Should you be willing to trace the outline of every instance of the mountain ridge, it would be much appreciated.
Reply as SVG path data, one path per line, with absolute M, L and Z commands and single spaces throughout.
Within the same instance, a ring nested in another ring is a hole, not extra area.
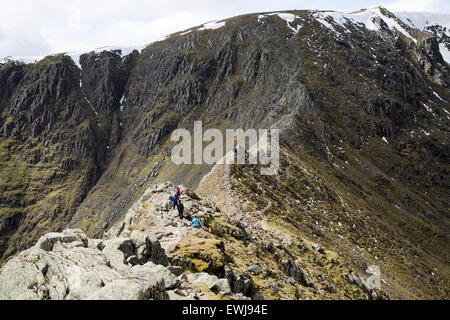
M 243 228 L 255 236 L 254 245 L 263 247 L 260 237 L 267 229 L 316 280 L 344 275 L 325 258 L 302 251 L 302 242 L 312 242 L 347 259 L 351 268 L 362 273 L 371 265 L 379 265 L 388 284 L 383 287 L 392 298 L 442 298 L 448 296 L 448 138 L 449 64 L 442 58 L 441 47 L 448 48 L 448 30 L 444 27 L 425 32 L 411 27 L 383 8 L 363 14 L 369 17 L 380 14 L 386 19 L 365 20 L 367 25 L 325 12 L 295 11 L 249 14 L 195 27 L 126 55 L 111 51 L 92 52 L 80 55 L 79 64 L 67 55 L 50 56 L 34 64 L 23 64 L 10 61 L 0 66 L 0 189 L 0 252 L 4 260 L 33 245 L 48 231 L 61 231 L 68 227 L 79 228 L 90 237 L 102 238 L 107 230 L 119 223 L 149 186 L 170 180 L 196 190 L 205 200 L 210 198 L 227 214 L 235 213 Z M 261 177 L 256 166 L 174 166 L 170 160 L 170 133 L 177 128 L 191 129 L 197 120 L 202 120 L 206 128 L 266 128 L 276 126 L 281 130 L 281 166 L 278 177 Z M 292 263 L 283 264 L 276 259 L 269 262 L 277 272 L 290 274 Z M 308 297 L 321 298 L 320 291 L 306 289 Z M 272 298 L 287 298 L 282 290 Z M 248 261 L 242 261 L 237 270 L 241 270 Z
M 0 58 L 0 63 L 5 63 L 10 60 L 13 61 L 22 61 L 26 63 L 34 63 L 39 61 L 48 56 L 63 54 L 70 55 L 80 69 L 79 56 L 91 52 L 101 52 L 108 48 L 108 51 L 126 51 L 120 55 L 125 56 L 129 54 L 134 50 L 142 51 L 147 46 L 155 42 L 162 41 L 173 35 L 184 35 L 191 30 L 198 28 L 204 27 L 208 24 L 218 22 L 222 22 L 233 18 L 226 18 L 225 19 L 213 20 L 200 25 L 185 29 L 165 36 L 146 45 L 126 46 L 106 46 L 95 48 L 91 51 L 83 51 L 69 52 L 55 53 L 43 56 L 7 56 L 1 59 Z M 448 30 L 450 29 L 450 13 L 419 12 L 415 11 L 398 11 L 396 12 L 391 12 L 405 24 L 411 23 L 411 27 L 419 28 L 425 31 L 426 30 L 434 25 L 438 25 L 442 26 Z M 360 13 L 384 9 L 383 7 L 379 6 L 347 13 L 333 10 L 305 10 L 312 12 L 321 12 L 325 13 L 330 12 L 345 15 L 354 15 Z M 239 15 L 234 18 L 249 15 L 260 15 L 282 13 L 288 13 L 296 10 L 283 10 L 281 11 L 272 11 Z M 429 22 L 431 19 L 433 22 Z M 447 31 L 447 36 L 449 35 Z

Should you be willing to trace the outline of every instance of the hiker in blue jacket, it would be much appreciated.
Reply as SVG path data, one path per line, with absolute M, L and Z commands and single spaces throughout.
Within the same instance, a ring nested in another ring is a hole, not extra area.
M 176 193 L 172 198 L 172 200 L 174 204 L 174 209 L 175 209 L 177 205 L 179 200 L 179 197 Z
M 192 222 L 194 227 L 194 228 L 199 229 L 197 228 L 203 227 L 202 222 L 195 216 Z

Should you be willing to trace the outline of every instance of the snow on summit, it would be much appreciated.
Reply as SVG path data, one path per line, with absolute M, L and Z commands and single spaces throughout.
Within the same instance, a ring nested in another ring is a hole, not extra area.
M 394 14 L 403 22 L 408 25 L 414 28 L 418 29 L 422 31 L 426 31 L 427 27 L 439 25 L 445 28 L 444 32 L 448 35 L 450 35 L 450 14 L 433 13 L 421 12 L 395 12 Z
M 324 27 L 329 29 L 339 36 L 339 32 L 334 27 L 340 25 L 346 34 L 351 32 L 345 25 L 349 23 L 377 32 L 382 30 L 381 19 L 387 25 L 390 30 L 407 38 L 416 43 L 417 39 L 410 33 L 412 28 L 416 29 L 422 32 L 430 32 L 435 31 L 442 38 L 447 38 L 450 34 L 450 14 L 419 12 L 394 12 L 394 16 L 386 15 L 381 7 L 376 7 L 348 13 L 333 11 L 310 11 L 311 15 Z M 276 15 L 281 19 L 285 20 L 288 27 L 296 34 L 302 26 L 299 22 L 294 27 L 292 23 L 300 17 L 287 11 L 282 12 L 273 12 L 261 14 L 257 16 L 259 22 L 264 24 L 264 19 L 270 16 Z M 146 46 L 124 47 L 101 47 L 90 52 L 98 53 L 104 51 L 116 52 L 124 58 L 134 50 L 142 51 Z M 226 21 L 220 20 L 216 20 L 199 26 L 197 29 L 193 28 L 188 29 L 178 35 L 183 36 L 196 30 L 200 31 L 209 30 L 216 30 L 225 26 Z M 36 63 L 47 56 L 32 56 L 28 57 L 22 56 L 8 56 L 0 60 L 0 64 L 5 63 L 11 60 L 16 61 L 20 61 L 27 64 L 32 63 Z M 450 64 L 450 51 L 447 44 L 440 43 L 439 48 L 443 59 Z M 81 55 L 88 52 L 70 52 L 65 54 L 71 57 L 80 70 L 81 68 L 79 60 Z M 159 40 L 165 40 L 168 37 Z
M 314 14 L 317 20 L 330 29 L 336 32 L 335 30 L 326 20 L 329 16 L 335 23 L 343 27 L 346 32 L 349 32 L 345 25 L 346 23 L 350 22 L 357 25 L 362 25 L 369 30 L 373 31 L 377 31 L 381 30 L 381 26 L 379 22 L 376 22 L 381 19 L 388 25 L 389 29 L 393 31 L 395 30 L 415 42 L 418 41 L 410 35 L 395 19 L 388 17 L 381 12 L 381 10 L 378 6 L 377 8 L 373 8 L 359 11 L 360 12 L 348 13 L 344 13 L 332 11 L 318 12 Z
M 99 53 L 105 51 L 114 52 L 121 55 L 123 57 L 127 56 L 135 50 L 140 52 L 144 49 L 146 45 L 140 46 L 126 47 L 110 46 L 98 48 L 90 51 L 86 51 L 68 52 L 63 54 L 71 57 L 79 69 L 81 69 L 80 60 L 81 55 L 91 52 Z M 9 61 L 15 61 L 22 62 L 26 64 L 30 64 L 39 62 L 46 57 L 52 55 L 45 55 L 41 56 L 8 56 L 0 59 L 0 65 Z

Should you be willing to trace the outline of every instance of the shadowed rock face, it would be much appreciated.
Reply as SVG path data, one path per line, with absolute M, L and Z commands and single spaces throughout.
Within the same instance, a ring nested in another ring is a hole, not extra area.
M 259 210 L 270 204 L 253 197 L 263 189 L 273 202 L 267 213 L 282 217 L 299 230 L 307 218 L 292 215 L 292 211 L 321 217 L 322 209 L 311 207 L 309 187 L 321 184 L 320 200 L 335 208 L 343 189 L 355 199 L 350 206 L 365 212 L 377 233 L 393 233 L 410 253 L 407 259 L 414 261 L 417 251 L 428 258 L 421 273 L 430 274 L 434 260 L 444 261 L 443 252 L 448 252 L 448 137 L 449 65 L 442 58 L 439 46 L 448 45 L 448 35 L 438 27 L 423 31 L 397 21 L 417 42 L 390 27 L 381 17 L 376 20 L 379 30 L 373 31 L 352 22 L 342 23 L 323 17 L 331 28 L 319 20 L 315 12 L 293 10 L 294 20 L 288 22 L 277 15 L 246 15 L 226 20 L 225 26 L 215 30 L 201 30 L 194 28 L 187 34 L 176 34 L 123 57 L 120 51 L 89 52 L 80 58 L 81 71 L 68 56 L 54 55 L 34 64 L 6 63 L 0 66 L 0 256 L 4 259 L 19 251 L 30 247 L 46 232 L 63 230 L 66 226 L 79 227 L 89 236 L 99 237 L 121 219 L 150 183 L 158 183 L 170 179 L 194 188 L 211 168 L 207 166 L 173 166 L 170 161 L 170 133 L 177 128 L 192 128 L 193 121 L 202 120 L 205 128 L 260 128 L 272 125 L 282 130 L 282 171 L 287 174 L 275 181 L 259 178 L 241 168 L 231 170 L 232 177 L 241 179 L 236 189 Z M 430 291 L 425 294 L 415 292 L 413 296 L 442 296 L 442 292 Z M 361 236 L 372 228 L 361 222 Z M 311 172 L 318 170 L 314 175 L 303 174 L 300 167 Z M 383 9 L 384 17 L 396 18 Z M 324 233 L 311 227 L 316 235 Z

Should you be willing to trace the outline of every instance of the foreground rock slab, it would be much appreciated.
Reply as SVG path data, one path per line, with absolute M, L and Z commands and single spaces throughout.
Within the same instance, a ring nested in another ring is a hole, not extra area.
M 166 287 L 176 287 L 176 282 L 170 271 L 158 262 L 167 265 L 167 259 L 157 240 L 135 235 L 134 239 L 121 238 L 105 241 L 88 239 L 81 230 L 74 229 L 62 232 L 48 234 L 42 237 L 35 246 L 21 253 L 6 264 L 0 272 L 0 300 L 7 300 L 123 300 L 158 299 L 167 299 Z M 137 257 L 136 263 L 144 264 L 133 266 L 129 261 L 129 257 Z

